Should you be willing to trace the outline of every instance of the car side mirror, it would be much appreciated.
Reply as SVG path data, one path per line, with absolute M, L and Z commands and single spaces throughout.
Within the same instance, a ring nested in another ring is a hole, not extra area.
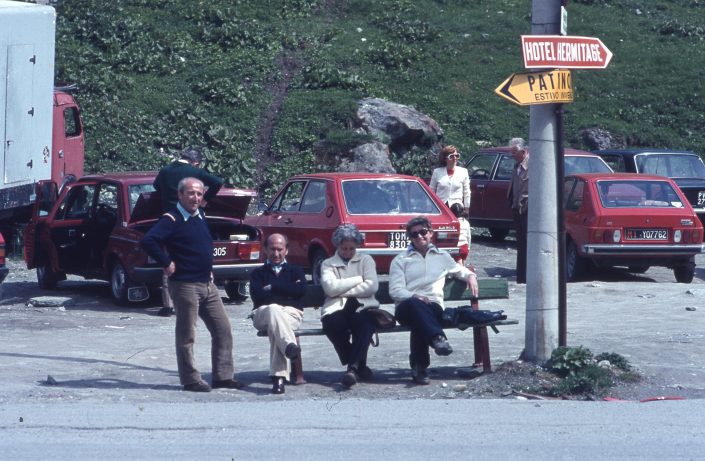
M 261 199 L 258 204 L 258 206 L 257 208 L 259 213 L 267 214 L 268 206 L 266 202 L 262 199 Z

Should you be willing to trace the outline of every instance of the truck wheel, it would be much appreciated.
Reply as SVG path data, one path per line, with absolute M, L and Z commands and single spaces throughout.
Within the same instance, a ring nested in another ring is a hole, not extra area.
M 678 283 L 691 283 L 694 277 L 695 265 L 691 263 L 686 265 L 681 266 L 677 266 L 673 268 L 674 275 Z
M 244 301 L 248 298 L 249 294 L 249 283 L 242 281 L 227 281 L 224 286 L 225 291 L 229 299 L 234 302 L 240 302 Z
M 504 241 L 509 232 L 509 229 L 497 228 L 488 228 L 489 232 L 493 241 L 500 242 Z
M 572 240 L 567 243 L 565 267 L 567 282 L 572 282 L 579 278 L 585 271 L 586 267 L 586 259 L 579 255 L 576 245 Z
M 53 270 L 49 262 L 46 262 L 36 268 L 36 270 L 38 283 L 40 288 L 44 290 L 52 290 L 56 288 L 58 281 L 59 277 Z
M 118 261 L 113 264 L 111 271 L 110 286 L 111 284 L 111 292 L 114 302 L 119 305 L 124 305 L 128 303 L 127 291 L 129 280 L 124 267 L 121 262 Z
M 323 262 L 327 257 L 326 253 L 322 250 L 316 250 L 312 258 L 311 263 L 312 283 L 315 285 L 321 285 L 321 267 Z

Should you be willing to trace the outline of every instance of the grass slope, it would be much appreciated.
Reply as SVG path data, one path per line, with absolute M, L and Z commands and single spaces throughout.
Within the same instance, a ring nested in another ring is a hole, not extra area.
M 333 155 L 355 142 L 349 133 L 357 98 L 372 96 L 410 105 L 434 118 L 445 131 L 445 140 L 469 154 L 480 141 L 503 145 L 510 136 L 528 136 L 528 108 L 512 106 L 492 92 L 512 72 L 523 71 L 519 35 L 530 33 L 530 0 L 124 0 L 115 3 L 98 0 L 64 0 L 57 4 L 57 82 L 78 82 L 87 134 L 87 171 L 157 168 L 165 162 L 158 150 L 171 152 L 190 144 L 206 146 L 211 169 L 237 186 L 260 187 L 267 195 L 290 174 L 328 168 L 322 158 Z M 615 55 L 606 71 L 574 71 L 575 102 L 566 106 L 565 143 L 581 148 L 580 130 L 590 127 L 604 128 L 623 138 L 629 145 L 689 149 L 702 153 L 705 143 L 705 103 L 702 73 L 705 58 L 704 0 L 572 0 L 568 5 L 570 34 L 600 37 Z M 393 160 L 400 171 L 428 176 L 422 154 Z

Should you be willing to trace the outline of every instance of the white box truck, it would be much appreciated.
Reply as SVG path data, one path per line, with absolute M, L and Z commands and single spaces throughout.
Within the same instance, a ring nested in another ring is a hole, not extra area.
M 0 159 L 0 225 L 7 241 L 17 237 L 9 231 L 15 224 L 25 222 L 29 219 L 35 198 L 35 186 L 40 180 L 53 180 L 58 186 L 83 175 L 84 153 L 83 129 L 78 106 L 69 92 L 54 88 L 54 77 L 56 13 L 50 6 L 12 1 L 0 0 L 0 139 L 2 143 Z

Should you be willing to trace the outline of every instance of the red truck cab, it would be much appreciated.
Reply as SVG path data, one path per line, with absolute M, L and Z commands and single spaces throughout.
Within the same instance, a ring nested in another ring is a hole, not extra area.
M 51 180 L 61 186 L 83 176 L 84 168 L 84 132 L 79 107 L 71 94 L 58 88 L 53 91 L 53 120 L 51 160 Z

